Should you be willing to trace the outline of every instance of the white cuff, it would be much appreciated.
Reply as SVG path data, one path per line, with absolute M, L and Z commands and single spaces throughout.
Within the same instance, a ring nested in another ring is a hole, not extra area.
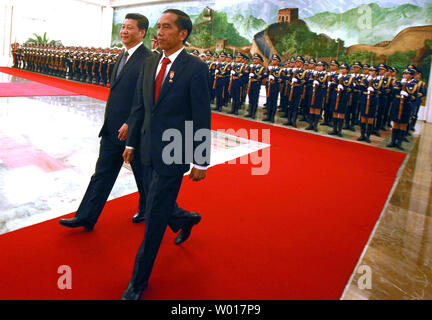
M 128 146 L 127 146 L 124 148 L 134 150 L 134 147 Z
M 193 167 L 200 170 L 207 170 L 207 167 L 205 166 L 201 166 L 194 164 L 193 163 Z

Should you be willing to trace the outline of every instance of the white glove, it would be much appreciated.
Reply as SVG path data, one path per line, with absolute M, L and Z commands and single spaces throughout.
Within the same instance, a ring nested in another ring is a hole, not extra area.
M 297 71 L 298 68 L 292 68 L 293 73 L 294 72 Z
M 251 79 L 254 75 L 254 73 L 250 73 L 249 76 Z
M 356 85 L 357 84 L 353 83 L 353 86 L 356 87 Z
M 315 86 L 319 86 L 319 81 L 316 80 L 315 79 L 313 83 Z
M 215 71 L 215 74 L 219 73 L 219 70 L 217 68 Z
M 402 84 L 406 84 L 407 82 L 407 80 L 403 78 L 401 81 Z
M 297 78 L 293 78 L 292 81 L 292 83 L 294 83 L 298 82 L 298 79 Z
M 338 79 L 340 79 L 344 77 L 342 76 L 344 75 L 340 74 L 338 75 Z
M 235 73 L 235 71 L 233 70 L 231 70 L 231 75 L 234 75 Z
M 270 80 L 274 80 L 275 79 L 273 75 L 270 75 L 269 78 Z
M 328 87 L 330 87 L 333 83 L 332 82 L 328 82 Z
M 272 66 L 269 66 L 268 69 L 271 70 L 275 67 Z
M 254 67 L 254 64 L 250 64 L 249 67 L 252 67 L 250 68 Z
M 373 92 L 375 91 L 373 87 L 368 87 L 368 91 L 372 93 Z
M 367 80 L 370 81 L 372 80 L 372 76 L 368 76 Z
M 402 96 L 408 97 L 409 95 L 406 91 L 402 90 L 400 93 L 401 97 Z
M 344 90 L 344 86 L 341 84 L 339 84 L 338 87 L 339 90 L 342 91 Z

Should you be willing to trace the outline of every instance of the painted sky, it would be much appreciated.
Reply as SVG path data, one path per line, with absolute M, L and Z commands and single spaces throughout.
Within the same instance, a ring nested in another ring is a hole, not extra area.
M 349 1 L 341 0 L 324 0 L 320 1 L 312 0 L 266 0 L 264 5 L 257 5 L 257 0 L 202 0 L 198 1 L 180 1 L 177 3 L 153 4 L 146 4 L 123 8 L 116 8 L 114 18 L 114 23 L 118 23 L 122 22 L 126 13 L 136 11 L 144 14 L 149 18 L 151 26 L 155 24 L 161 12 L 168 8 L 176 8 L 184 11 L 190 14 L 199 14 L 205 6 L 218 10 L 223 10 L 230 16 L 238 13 L 247 14 L 251 14 L 258 18 L 265 20 L 269 24 L 275 22 L 278 8 L 295 7 L 300 9 L 300 18 L 307 18 L 321 12 L 326 11 L 341 13 L 364 4 L 368 4 L 373 2 L 378 4 L 382 7 L 390 7 L 408 3 L 419 6 L 432 5 L 432 0 L 415 0 L 411 1 L 397 0 L 388 1 L 384 0 L 378 0 L 374 1 L 368 0 L 353 0 Z

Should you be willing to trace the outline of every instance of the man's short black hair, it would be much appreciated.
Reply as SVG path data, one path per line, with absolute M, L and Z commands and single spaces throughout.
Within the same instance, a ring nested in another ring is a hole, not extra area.
M 188 33 L 186 37 L 183 42 L 185 44 L 192 31 L 193 25 L 192 27 L 192 22 L 189 16 L 184 12 L 180 10 L 176 9 L 168 9 L 163 12 L 164 13 L 172 13 L 177 15 L 177 17 L 176 24 L 180 31 L 185 29 Z
M 140 30 L 144 30 L 147 31 L 149 24 L 148 18 L 143 15 L 138 13 L 128 13 L 125 18 L 126 19 L 132 19 L 137 21 L 138 27 Z

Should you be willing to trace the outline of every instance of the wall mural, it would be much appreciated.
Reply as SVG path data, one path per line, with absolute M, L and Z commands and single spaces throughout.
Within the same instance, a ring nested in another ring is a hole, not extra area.
M 383 63 L 403 69 L 406 65 L 413 63 L 419 66 L 427 79 L 430 68 L 432 49 L 432 0 L 403 1 L 397 0 L 387 0 L 371 2 L 366 0 L 355 0 L 351 1 L 337 0 L 314 1 L 310 0 L 268 0 L 264 1 L 252 0 L 202 0 L 194 1 L 154 4 L 147 4 L 115 9 L 113 24 L 112 45 L 121 45 L 119 34 L 121 24 L 127 12 L 138 12 L 143 14 L 150 20 L 150 28 L 144 42 L 149 48 L 152 36 L 157 32 L 156 24 L 158 17 L 166 8 L 174 8 L 182 10 L 190 15 L 194 25 L 194 29 L 189 40 L 189 49 L 225 51 L 230 52 L 240 51 L 252 54 L 257 52 L 268 58 L 275 52 L 284 59 L 288 59 L 292 56 L 302 55 L 306 58 L 311 57 L 328 61 L 333 58 L 349 63 L 357 60 L 371 64 Z

